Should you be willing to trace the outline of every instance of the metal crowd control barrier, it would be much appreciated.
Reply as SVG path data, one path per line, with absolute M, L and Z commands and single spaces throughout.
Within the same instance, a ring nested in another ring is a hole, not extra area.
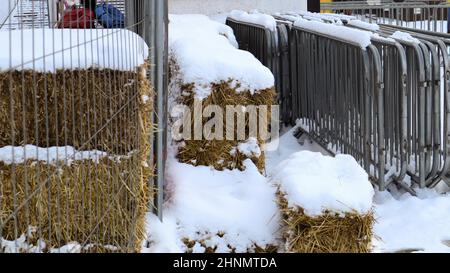
M 290 95 L 289 76 L 289 26 L 281 22 L 277 23 L 277 30 L 272 30 L 265 27 L 265 26 L 252 23 L 239 21 L 231 18 L 227 18 L 226 24 L 232 28 L 237 39 L 240 49 L 246 50 L 250 52 L 259 60 L 272 71 L 275 77 L 275 87 L 277 91 L 279 103 L 284 107 L 282 116 L 282 120 L 287 123 L 288 113 L 289 112 L 288 103 Z
M 450 44 L 450 40 L 442 37 L 442 35 L 450 36 L 446 34 L 441 34 L 434 36 L 430 33 L 427 34 L 417 33 L 414 30 L 389 26 L 382 25 L 380 31 L 388 35 L 400 29 L 416 38 L 421 42 L 425 60 L 428 59 L 431 65 L 430 84 L 427 88 L 427 109 L 430 108 L 427 122 L 426 135 L 426 152 L 432 155 L 430 170 L 425 179 L 420 181 L 421 186 L 425 186 L 434 187 L 440 180 L 449 180 L 445 177 L 448 175 L 450 165 L 449 146 L 449 137 L 450 135 L 448 123 L 450 117 L 448 111 L 450 103 L 448 94 L 449 90 L 450 76 L 449 58 L 448 51 Z
M 413 194 L 413 186 L 434 187 L 442 180 L 450 185 L 450 65 L 449 61 L 450 35 L 389 25 L 381 25 L 379 33 L 371 37 L 372 43 L 365 51 L 357 44 L 294 26 L 295 16 L 308 19 L 301 15 L 290 14 L 289 16 L 277 15 L 278 26 L 277 33 L 248 24 L 231 20 L 226 21 L 234 30 L 241 47 L 253 53 L 275 73 L 281 106 L 282 121 L 293 124 L 299 121 L 300 129 L 298 136 L 305 134 L 333 154 L 340 153 L 350 154 L 364 167 L 380 190 L 384 190 L 393 182 Z M 411 34 L 416 40 L 389 37 L 398 30 Z M 274 57 L 276 61 L 268 61 L 267 55 Z M 267 46 L 271 41 L 275 41 L 272 47 Z M 265 34 L 255 35 L 256 30 Z

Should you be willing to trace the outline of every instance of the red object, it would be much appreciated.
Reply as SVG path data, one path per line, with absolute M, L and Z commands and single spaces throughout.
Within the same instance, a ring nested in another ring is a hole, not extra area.
M 95 13 L 89 9 L 84 8 L 80 7 L 74 7 L 65 13 L 63 17 L 58 24 L 58 28 L 84 29 L 95 28 Z

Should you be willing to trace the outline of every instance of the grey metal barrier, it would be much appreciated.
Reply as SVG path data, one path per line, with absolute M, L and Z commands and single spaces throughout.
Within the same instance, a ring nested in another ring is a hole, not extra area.
M 322 12 L 330 12 L 355 16 L 360 19 L 373 23 L 377 23 L 390 24 L 438 32 L 447 32 L 448 9 L 450 8 L 450 4 L 447 0 L 425 1 L 415 1 L 415 0 L 400 2 L 395 2 L 391 0 L 382 0 L 378 1 L 339 1 L 328 3 L 322 3 L 321 8 Z

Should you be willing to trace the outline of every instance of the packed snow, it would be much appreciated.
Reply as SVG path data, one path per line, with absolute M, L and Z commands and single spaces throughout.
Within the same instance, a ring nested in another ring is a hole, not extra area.
M 210 19 L 206 16 L 200 15 L 170 15 L 169 33 L 170 49 L 171 58 L 175 60 L 178 67 L 178 73 L 182 82 L 187 84 L 194 83 L 196 87 L 195 92 L 196 98 L 203 99 L 209 96 L 211 92 L 211 84 L 226 81 L 232 80 L 235 84 L 240 86 L 237 90 L 238 92 L 247 90 L 253 93 L 263 89 L 272 88 L 274 85 L 274 77 L 270 70 L 264 66 L 249 52 L 237 49 L 237 43 L 232 31 L 228 26 L 219 23 Z
M 426 195 L 418 197 L 414 197 L 408 194 L 404 194 L 396 198 L 387 192 L 378 192 L 375 201 L 375 212 L 376 222 L 374 229 L 377 239 L 374 244 L 374 252 L 443 252 L 450 253 L 450 195 L 446 194 L 439 194 L 432 190 L 427 190 Z
M 290 207 L 302 207 L 308 216 L 317 216 L 321 215 L 325 212 L 348 213 L 355 212 L 362 215 L 369 213 L 372 207 L 372 201 L 374 194 L 374 190 L 370 182 L 367 174 L 351 156 L 345 155 L 338 155 L 335 157 L 325 156 L 320 153 L 315 153 L 307 151 L 303 151 L 294 154 L 277 166 L 277 173 L 271 178 L 276 182 L 280 183 L 281 192 L 285 193 Z
M 313 20 L 317 21 L 317 19 L 324 21 L 330 22 L 337 25 L 343 25 L 342 20 L 349 20 L 353 19 L 353 17 L 344 15 L 328 13 L 316 13 L 305 11 L 300 11 L 296 12 L 290 12 L 286 14 L 293 15 L 297 15 L 309 20 L 313 19 Z
M 239 144 L 237 148 L 238 151 L 243 154 L 249 158 L 254 157 L 260 157 L 262 153 L 262 152 L 257 139 L 252 137 L 247 141 Z
M 360 20 L 352 20 L 348 21 L 347 25 L 357 27 L 366 30 L 375 32 L 379 30 L 379 25 L 362 21 Z
M 275 19 L 272 16 L 256 12 L 252 13 L 248 13 L 244 11 L 235 10 L 231 12 L 230 12 L 228 16 L 230 18 L 238 21 L 250 23 L 262 26 L 272 31 L 276 31 L 277 24 Z
M 149 49 L 143 39 L 135 33 L 131 31 L 123 29 L 76 30 L 72 29 L 22 29 L 24 30 L 0 31 L 0 71 L 11 70 L 25 70 L 29 69 L 42 72 L 53 72 L 59 69 L 77 69 L 102 68 L 125 71 L 133 70 L 144 63 L 147 59 L 149 55 Z
M 396 40 L 403 41 L 416 44 L 419 44 L 420 42 L 419 40 L 413 37 L 408 33 L 403 32 L 399 31 L 396 31 L 389 37 Z
M 6 146 L 0 148 L 0 161 L 7 165 L 14 164 L 21 164 L 27 161 L 34 161 L 45 162 L 49 164 L 54 164 L 62 161 L 69 165 L 75 161 L 86 160 L 90 160 L 97 162 L 101 159 L 108 156 L 108 154 L 97 150 L 87 151 L 78 151 L 74 148 L 70 146 L 60 147 L 55 147 L 43 148 L 32 145 L 28 145 L 24 146 Z
M 338 39 L 350 42 L 359 46 L 363 49 L 366 49 L 371 43 L 371 35 L 369 32 L 337 25 L 323 23 L 315 21 L 310 21 L 303 19 L 299 19 L 293 24 L 297 27 L 317 33 L 329 36 Z
M 376 219 L 374 227 L 375 237 L 374 235 L 373 252 L 450 252 L 450 195 L 444 192 L 450 192 L 450 188 L 444 186 L 435 190 L 417 190 L 419 197 L 414 197 L 407 193 L 403 193 L 395 191 L 389 192 L 375 192 L 373 209 Z M 327 155 L 326 151 L 314 142 L 308 140 L 305 135 L 298 139 L 292 134 L 296 131 L 295 127 L 281 136 L 278 150 L 267 153 L 266 169 L 270 175 L 275 175 L 280 172 L 278 167 L 284 160 L 301 151 L 312 151 Z M 322 169 L 319 173 L 323 173 Z
M 143 250 L 147 252 L 204 252 L 205 247 L 216 248 L 216 252 L 231 252 L 230 246 L 237 252 L 244 252 L 251 251 L 257 245 L 263 248 L 269 245 L 277 245 L 276 234 L 279 228 L 279 219 L 275 197 L 276 188 L 268 183 L 265 177 L 261 175 L 253 162 L 249 160 L 245 161 L 245 171 L 233 170 L 218 171 L 208 167 L 196 167 L 178 162 L 174 157 L 169 161 L 167 170 L 168 178 L 167 201 L 164 208 L 164 219 L 162 223 L 153 215 L 148 215 L 149 237 L 150 247 Z M 183 242 L 185 238 L 199 243 L 193 248 L 189 250 Z

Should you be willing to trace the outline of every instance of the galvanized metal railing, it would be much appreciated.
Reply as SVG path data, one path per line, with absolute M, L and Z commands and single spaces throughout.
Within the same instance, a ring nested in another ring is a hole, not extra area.
M 435 187 L 441 180 L 449 184 L 450 162 L 449 136 L 450 106 L 449 93 L 450 75 L 449 68 L 450 35 L 386 24 L 381 26 L 377 34 L 372 36 L 370 46 L 363 50 L 350 42 L 293 26 L 293 22 L 300 17 L 311 20 L 320 20 L 327 23 L 345 23 L 356 18 L 338 16 L 334 18 L 325 18 L 321 15 L 307 14 L 294 14 L 274 16 L 288 33 L 289 49 L 288 58 L 280 58 L 280 67 L 289 67 L 290 75 L 288 83 L 286 77 L 276 76 L 286 88 L 280 91 L 281 97 L 282 120 L 288 123 L 300 125 L 300 134 L 306 134 L 331 153 L 344 153 L 352 155 L 364 167 L 380 190 L 384 190 L 393 183 L 414 194 L 414 187 Z M 397 36 L 389 37 L 397 31 L 403 31 L 413 36 L 410 40 Z M 281 56 L 281 51 L 278 46 L 276 55 Z M 241 33 L 236 32 L 238 41 Z
M 231 18 L 227 18 L 226 24 L 232 28 L 237 39 L 240 49 L 249 51 L 266 66 L 272 71 L 275 77 L 275 86 L 278 93 L 278 99 L 281 105 L 286 108 L 281 112 L 286 113 L 290 110 L 287 107 L 290 98 L 289 67 L 289 30 L 285 24 L 278 24 L 276 30 L 272 30 L 263 25 L 248 22 L 244 22 Z M 283 113 L 283 121 L 288 122 L 288 116 L 287 116 Z

